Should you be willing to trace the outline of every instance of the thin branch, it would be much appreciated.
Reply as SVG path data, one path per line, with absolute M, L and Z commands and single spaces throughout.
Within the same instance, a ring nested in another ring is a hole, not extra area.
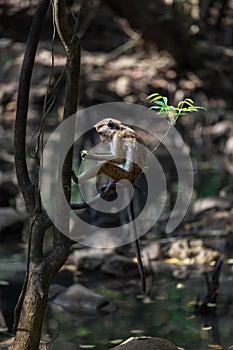
M 34 16 L 31 28 L 26 45 L 25 54 L 23 62 L 19 81 L 17 105 L 14 140 L 16 172 L 19 186 L 23 194 L 28 212 L 31 216 L 35 207 L 34 188 L 29 176 L 26 158 L 26 128 L 28 111 L 30 86 L 35 57 L 39 40 L 39 36 L 43 21 L 50 3 L 50 0 L 41 0 L 38 6 Z
M 66 5 L 65 0 L 54 0 L 54 12 L 56 27 L 61 40 L 65 48 L 67 56 L 66 69 L 66 89 L 64 107 L 64 113 L 63 118 L 64 120 L 68 118 L 77 111 L 79 84 L 80 68 L 80 46 L 78 37 L 76 35 L 77 27 L 78 27 L 76 22 L 73 29 L 70 28 L 66 16 Z M 56 229 L 55 229 L 53 245 L 53 248 L 49 255 L 43 260 L 43 268 L 48 278 L 58 271 L 68 257 L 70 247 L 74 242 Z M 71 192 L 71 178 L 63 176 L 63 186 L 65 195 L 68 202 L 70 202 Z M 73 150 L 71 148 L 67 155 L 66 159 L 63 166 L 63 169 L 65 173 L 71 170 Z M 58 205 L 58 214 L 63 216 L 65 221 L 69 226 L 69 211 L 64 212 L 63 208 Z M 59 205 L 60 195 L 59 192 L 56 197 Z M 68 136 L 61 134 L 61 145 L 62 143 L 62 139 Z M 75 123 L 74 126 L 71 130 L 75 130 Z
M 64 0 L 54 0 L 54 11 L 56 27 L 61 40 L 65 48 L 67 54 L 69 54 L 70 50 L 70 44 L 72 36 L 72 33 L 66 17 L 66 5 Z

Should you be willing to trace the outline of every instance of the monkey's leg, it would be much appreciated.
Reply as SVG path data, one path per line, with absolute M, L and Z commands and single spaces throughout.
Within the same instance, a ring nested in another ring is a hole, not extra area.
M 94 178 L 101 174 L 99 174 L 99 169 L 106 163 L 104 162 L 99 162 L 97 165 L 90 168 L 86 170 L 81 174 L 77 177 L 77 182 L 75 181 L 76 183 L 81 184 L 90 179 L 93 178 Z
M 123 179 L 130 180 L 128 181 L 133 182 L 141 172 L 141 170 L 136 164 L 132 164 L 132 165 L 129 171 L 126 170 L 121 167 L 122 166 L 120 165 L 124 163 L 124 159 L 120 164 L 120 160 L 116 159 L 115 161 L 115 159 L 110 162 L 105 162 L 100 168 L 98 172 L 98 175 L 104 174 L 108 176 L 112 179 L 117 182 Z
M 108 176 L 112 179 L 116 181 L 120 181 L 119 180 L 124 178 L 128 178 L 128 172 L 121 168 L 115 164 L 109 162 L 101 161 L 96 165 L 86 170 L 81 174 L 77 177 L 74 171 L 71 171 L 69 174 L 74 182 L 77 184 L 81 184 L 88 180 L 92 178 L 94 178 L 102 174 L 104 174 Z

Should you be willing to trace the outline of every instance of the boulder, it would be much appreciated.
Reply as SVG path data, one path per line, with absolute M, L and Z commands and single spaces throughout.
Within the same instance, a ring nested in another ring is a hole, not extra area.
M 214 209 L 217 210 L 229 210 L 232 206 L 232 202 L 230 199 L 219 197 L 212 197 L 208 196 L 210 197 L 201 198 L 196 200 L 193 205 L 193 213 L 196 215 L 202 214 L 203 212 Z
M 151 244 L 142 249 L 141 255 L 147 260 L 147 258 L 151 260 L 155 260 L 160 258 L 161 256 L 161 248 L 159 243 L 155 242 Z
M 183 348 L 179 348 L 171 342 L 166 339 L 154 337 L 148 337 L 144 336 L 142 337 L 133 337 L 128 339 L 121 344 L 113 348 L 110 349 L 113 350 L 180 350 L 184 350 Z
M 102 296 L 92 291 L 80 284 L 76 283 L 69 287 L 63 292 L 57 295 L 53 301 L 55 303 L 59 305 L 63 308 L 70 313 L 75 314 L 77 313 L 77 315 L 81 313 L 87 314 L 91 314 L 102 313 L 107 314 L 115 311 L 116 309 L 115 305 Z
M 115 255 L 111 257 L 102 265 L 101 270 L 102 272 L 113 275 L 119 277 L 135 277 L 139 275 L 138 268 L 137 263 L 136 263 L 129 258 L 119 255 Z

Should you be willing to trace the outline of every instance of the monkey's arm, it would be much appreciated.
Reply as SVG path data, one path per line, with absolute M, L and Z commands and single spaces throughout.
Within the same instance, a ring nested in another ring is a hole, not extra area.
M 120 164 L 124 163 L 126 161 L 123 159 L 118 157 L 118 159 L 113 153 L 103 154 L 88 153 L 85 155 L 85 159 L 95 160 L 100 161 L 109 161 L 113 163 Z
M 85 159 L 95 160 L 99 161 L 103 161 L 106 160 L 106 161 L 114 159 L 115 155 L 111 153 L 105 154 L 101 154 L 87 153 L 85 157 Z

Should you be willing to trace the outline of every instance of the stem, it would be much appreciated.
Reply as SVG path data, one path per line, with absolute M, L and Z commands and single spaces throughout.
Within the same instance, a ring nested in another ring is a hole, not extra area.
M 171 123 L 170 125 L 169 123 L 169 127 L 168 129 L 160 141 L 150 153 L 149 155 L 154 153 L 159 147 L 163 142 L 164 140 L 167 136 L 169 132 L 172 127 Z

